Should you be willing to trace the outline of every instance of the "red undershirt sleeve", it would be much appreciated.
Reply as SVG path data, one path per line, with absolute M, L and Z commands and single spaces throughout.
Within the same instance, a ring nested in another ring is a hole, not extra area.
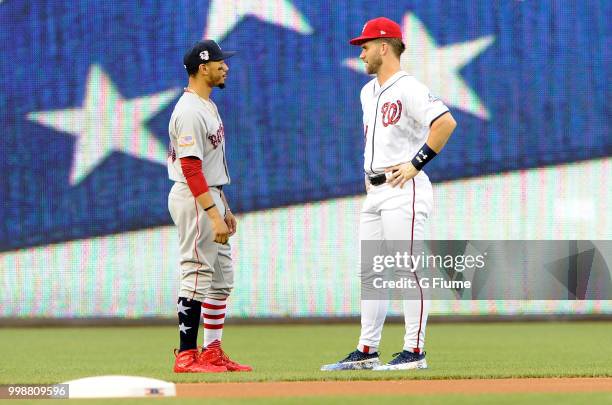
M 195 198 L 208 191 L 209 188 L 202 171 L 202 161 L 196 157 L 189 156 L 187 157 L 180 158 L 182 171 L 187 181 L 188 186 Z

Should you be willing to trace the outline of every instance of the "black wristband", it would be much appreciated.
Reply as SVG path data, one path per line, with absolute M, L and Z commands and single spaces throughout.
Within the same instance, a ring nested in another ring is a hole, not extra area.
M 411 162 L 414 167 L 418 170 L 420 170 L 430 161 L 438 154 L 425 143 L 419 151 L 413 158 Z
M 210 210 L 211 209 L 217 205 L 214 203 L 212 205 L 204 209 L 206 211 Z

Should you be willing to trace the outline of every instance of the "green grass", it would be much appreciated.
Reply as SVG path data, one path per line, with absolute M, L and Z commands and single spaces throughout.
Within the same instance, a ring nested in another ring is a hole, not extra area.
M 610 342 L 612 323 L 575 323 L 449 324 L 433 324 L 429 326 L 427 346 L 429 370 L 414 372 L 373 373 L 369 372 L 319 372 L 320 365 L 338 360 L 354 348 L 359 332 L 359 325 L 229 326 L 224 332 L 224 348 L 234 359 L 253 365 L 256 371 L 250 373 L 231 373 L 198 375 L 174 374 L 171 370 L 174 358 L 172 351 L 178 340 L 177 328 L 171 327 L 77 328 L 32 328 L 0 329 L 0 346 L 2 350 L 0 361 L 0 384 L 21 383 L 55 383 L 88 376 L 115 374 L 147 376 L 173 382 L 227 381 L 396 379 L 400 378 L 421 379 L 531 377 L 612 376 L 612 346 Z M 383 360 L 389 360 L 392 354 L 401 349 L 403 330 L 402 325 L 386 325 L 381 350 Z
M 345 404 L 358 405 L 387 404 L 416 403 L 420 405 L 443 405 L 450 404 L 463 405 L 482 404 L 501 405 L 534 404 L 540 405 L 599 404 L 612 403 L 612 393 L 527 393 L 525 394 L 482 394 L 478 395 L 456 394 L 416 395 L 402 396 L 397 395 L 339 396 L 325 396 L 290 398 L 215 399 L 208 401 L 216 405 L 263 404 Z M 205 403 L 203 399 L 189 398 L 145 398 L 141 399 L 124 399 L 70 400 L 67 404 L 74 405 L 80 404 L 87 405 L 106 405 L 110 403 L 120 405 L 151 405 L 182 404 L 193 405 Z M 48 400 L 19 400 L 18 405 L 35 404 L 49 404 Z

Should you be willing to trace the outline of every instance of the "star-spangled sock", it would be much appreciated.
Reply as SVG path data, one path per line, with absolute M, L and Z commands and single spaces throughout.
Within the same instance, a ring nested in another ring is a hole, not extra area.
M 198 331 L 201 313 L 201 302 L 188 299 L 183 297 L 179 297 L 177 303 L 177 309 L 179 326 L 180 344 L 179 353 L 186 350 L 197 349 L 197 341 Z
M 204 342 L 203 347 L 205 348 L 214 343 L 215 346 L 220 346 L 223 329 L 226 310 L 226 299 L 220 300 L 219 299 L 205 298 L 204 302 L 202 305 L 204 332 Z

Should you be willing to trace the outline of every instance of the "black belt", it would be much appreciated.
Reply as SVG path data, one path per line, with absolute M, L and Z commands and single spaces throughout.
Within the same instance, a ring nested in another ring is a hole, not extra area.
M 215 188 L 216 188 L 220 191 L 222 191 L 223 185 L 218 185 L 220 186 L 209 186 Z
M 386 183 L 387 179 L 385 174 L 379 174 L 381 175 L 372 176 L 368 176 L 369 181 L 371 185 L 376 186 Z

